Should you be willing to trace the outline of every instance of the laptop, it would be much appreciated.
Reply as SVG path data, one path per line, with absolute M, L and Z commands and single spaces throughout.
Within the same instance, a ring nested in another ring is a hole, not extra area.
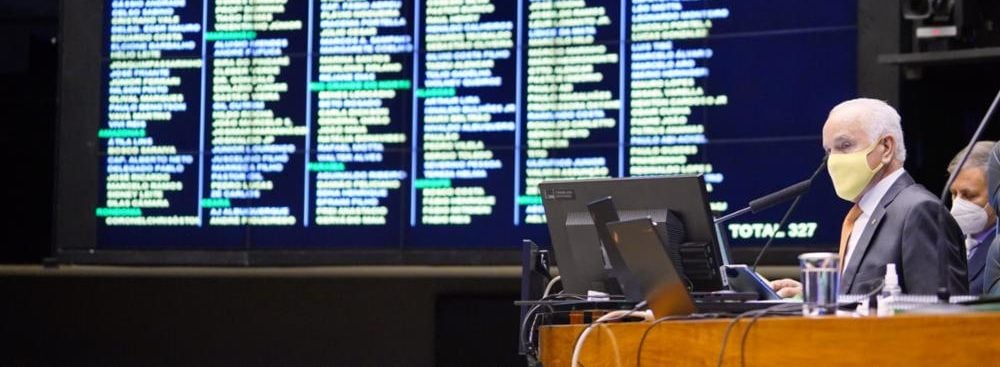
M 607 223 L 610 241 L 617 250 L 623 262 L 637 283 L 655 317 L 686 315 L 697 312 L 706 313 L 713 312 L 738 313 L 769 307 L 783 301 L 755 301 L 758 296 L 756 292 L 712 292 L 696 297 L 688 290 L 687 285 L 674 266 L 664 247 L 652 220 L 648 217 Z
M 611 241 L 616 248 L 629 272 L 638 284 L 641 291 L 654 315 L 658 318 L 666 316 L 691 314 L 697 311 L 693 299 L 688 291 L 687 286 L 674 266 L 672 261 L 663 248 L 662 242 L 650 218 L 641 218 L 632 220 L 609 222 L 607 226 Z

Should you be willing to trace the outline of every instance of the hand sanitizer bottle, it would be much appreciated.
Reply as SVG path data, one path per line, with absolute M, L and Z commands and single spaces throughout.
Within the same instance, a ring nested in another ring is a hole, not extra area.
M 892 303 L 896 301 L 902 292 L 899 282 L 894 262 L 886 265 L 886 271 L 883 282 L 883 286 L 878 299 L 878 316 L 890 316 L 894 314 L 892 307 Z

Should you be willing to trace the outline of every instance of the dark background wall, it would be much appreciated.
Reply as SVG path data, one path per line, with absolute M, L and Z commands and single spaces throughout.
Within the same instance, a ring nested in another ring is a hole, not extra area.
M 901 78 L 900 98 L 903 108 L 901 112 L 904 122 L 904 132 L 908 153 L 906 168 L 921 183 L 936 194 L 940 193 L 948 177 L 946 166 L 952 159 L 968 142 L 1000 87 L 1000 65 L 996 62 L 985 62 L 928 66 L 917 68 L 923 74 L 920 79 Z M 997 140 L 1000 136 L 1000 122 L 995 115 L 983 133 L 984 140 Z
M 234 365 L 507 365 L 516 363 L 517 311 L 511 304 L 517 293 L 518 280 L 513 269 L 481 268 L 463 276 L 453 276 L 438 268 L 412 274 L 349 272 L 323 273 L 265 272 L 252 269 L 190 270 L 114 268 L 108 269 L 49 269 L 29 265 L 0 267 L 0 365 Z M 51 253 L 52 189 L 57 110 L 58 0 L 0 0 L 0 122 L 0 152 L 7 174 L 0 180 L 7 205 L 0 248 L 0 264 L 38 264 Z M 944 166 L 966 142 L 1000 85 L 1000 65 L 995 61 L 931 66 L 906 69 L 876 63 L 877 54 L 910 51 L 896 1 L 860 0 L 859 84 L 867 95 L 885 99 L 900 108 L 910 156 L 906 168 L 932 191 L 939 192 L 946 178 Z M 985 138 L 1000 138 L 1000 126 L 988 127 Z
M 516 365 L 523 362 L 517 355 L 518 309 L 511 304 L 519 282 L 513 275 L 519 270 L 413 268 L 395 272 L 366 269 L 293 269 L 129 268 L 42 269 L 35 267 L 0 267 L 0 366 L 96 365 L 107 366 L 437 366 Z
M 58 0 L 23 1 L 13 0 L 0 0 L 0 105 L 2 128 L 0 135 L 0 155 L 5 173 L 2 182 L 6 208 L 3 223 L 5 236 L 0 251 L 0 262 L 14 262 L 18 263 L 39 262 L 50 250 L 56 111 L 57 58 Z

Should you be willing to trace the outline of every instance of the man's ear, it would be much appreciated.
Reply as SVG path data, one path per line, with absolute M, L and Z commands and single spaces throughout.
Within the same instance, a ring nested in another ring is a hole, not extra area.
M 881 143 L 884 148 L 882 155 L 881 163 L 887 164 L 891 162 L 895 153 L 895 147 L 897 143 L 892 135 L 886 135 Z

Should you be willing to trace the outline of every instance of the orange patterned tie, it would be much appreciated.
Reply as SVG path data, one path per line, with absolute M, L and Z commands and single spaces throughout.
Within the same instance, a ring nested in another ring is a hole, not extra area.
M 850 238 L 856 221 L 862 213 L 862 211 L 856 203 L 850 210 L 844 220 L 842 227 L 839 252 L 840 265 L 840 269 L 842 272 L 846 264 L 846 259 L 844 259 Z

